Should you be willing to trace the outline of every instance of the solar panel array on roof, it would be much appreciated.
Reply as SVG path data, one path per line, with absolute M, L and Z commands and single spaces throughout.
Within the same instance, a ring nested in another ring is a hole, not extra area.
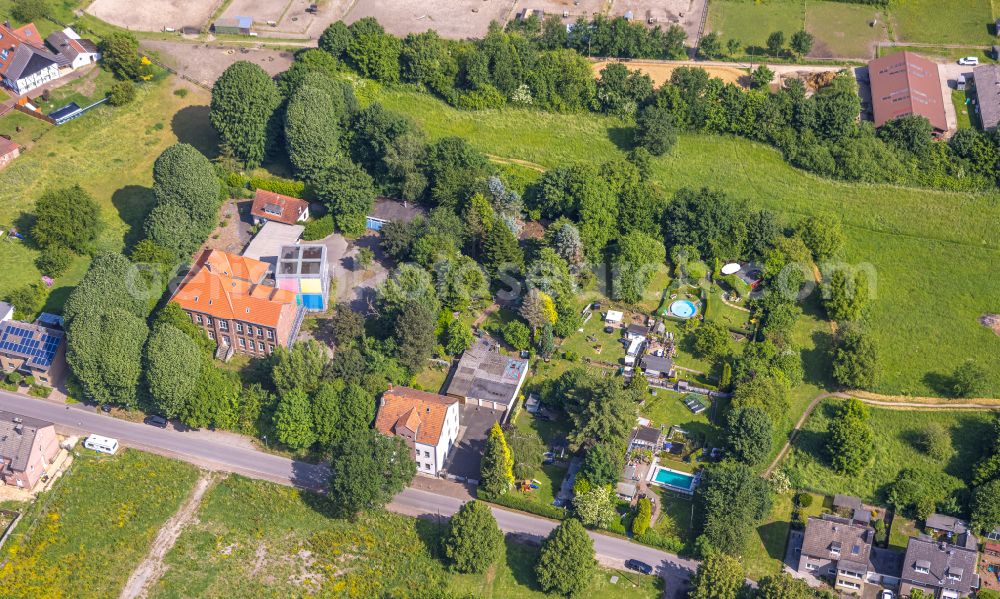
M 61 335 L 53 335 L 46 333 L 40 333 L 38 338 L 33 337 L 31 330 L 14 325 L 10 325 L 4 329 L 0 339 L 0 349 L 18 354 L 28 359 L 30 363 L 42 367 L 47 367 L 51 365 L 62 338 Z

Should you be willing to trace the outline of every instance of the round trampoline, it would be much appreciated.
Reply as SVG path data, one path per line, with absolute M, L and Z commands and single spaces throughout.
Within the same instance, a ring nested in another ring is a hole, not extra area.
M 669 310 L 672 315 L 678 318 L 685 319 L 689 319 L 693 317 L 697 314 L 697 306 L 692 301 L 684 299 L 672 302 L 669 307 Z

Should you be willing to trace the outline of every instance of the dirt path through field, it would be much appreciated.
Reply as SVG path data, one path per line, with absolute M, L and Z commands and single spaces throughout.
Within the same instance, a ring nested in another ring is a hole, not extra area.
M 174 545 L 185 527 L 194 517 L 204 495 L 214 481 L 214 475 L 205 472 L 196 483 L 190 495 L 175 515 L 163 525 L 156 536 L 148 554 L 133 572 L 120 594 L 119 599 L 133 599 L 146 596 L 152 587 L 164 573 L 166 568 L 163 560 L 166 554 Z

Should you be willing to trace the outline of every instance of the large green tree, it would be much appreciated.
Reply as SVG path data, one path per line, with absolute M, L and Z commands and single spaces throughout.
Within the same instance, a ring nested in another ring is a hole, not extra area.
M 597 565 L 592 541 L 581 523 L 577 520 L 571 518 L 564 521 L 554 529 L 543 543 L 535 569 L 537 579 L 542 591 L 570 596 L 578 595 L 586 590 L 591 584 Z
M 134 80 L 142 78 L 148 75 L 148 67 L 142 64 L 139 52 L 139 46 L 137 38 L 130 32 L 117 31 L 111 33 L 103 38 L 99 46 L 102 57 L 102 65 L 120 79 Z
M 660 270 L 665 269 L 666 250 L 660 240 L 638 231 L 632 231 L 619 240 L 617 250 L 612 263 L 613 271 L 613 298 L 635 305 L 641 300 L 653 276 Z
M 834 417 L 828 426 L 827 449 L 833 466 L 839 473 L 851 476 L 857 476 L 871 464 L 875 450 L 875 433 L 871 425 L 868 408 L 857 399 L 852 398 L 838 406 Z
M 63 246 L 80 253 L 85 253 L 101 231 L 100 209 L 93 197 L 78 185 L 46 191 L 38 200 L 35 210 L 36 220 L 32 230 L 34 241 L 42 247 Z
M 153 168 L 153 192 L 157 203 L 145 222 L 145 231 L 150 240 L 158 246 L 172 250 L 176 257 L 183 257 L 195 251 L 205 240 L 217 224 L 220 201 L 220 182 L 210 161 L 190 144 L 178 143 L 169 147 L 157 158 Z
M 731 410 L 728 419 L 727 438 L 730 449 L 736 459 L 747 464 L 754 465 L 763 462 L 770 453 L 773 435 L 773 424 L 770 418 L 762 408 L 756 407 L 747 407 Z
M 428 178 L 430 199 L 434 204 L 455 207 L 460 207 L 471 194 L 475 187 L 476 182 L 487 176 L 489 164 L 486 158 L 462 137 L 444 137 L 429 146 L 425 157 L 424 168 Z
M 988 533 L 1000 526 L 1000 479 L 996 479 L 980 486 L 974 490 L 973 496 L 972 519 L 973 527 L 983 533 Z
M 303 390 L 296 388 L 282 393 L 274 417 L 274 425 L 279 441 L 294 449 L 304 449 L 310 447 L 317 439 L 313 419 L 313 414 L 309 398 Z
M 445 555 L 450 561 L 451 568 L 457 572 L 470 573 L 482 573 L 495 564 L 504 551 L 504 536 L 497 523 L 488 504 L 476 500 L 472 500 L 464 504 L 451 519 L 448 532 L 443 542 Z
M 199 364 L 203 354 L 194 341 L 184 332 L 169 323 L 161 323 L 154 326 L 146 344 L 145 353 L 145 378 L 151 396 L 161 414 L 169 418 L 174 418 L 181 414 L 194 391 L 197 378 L 191 375 L 192 366 Z
M 487 438 L 481 462 L 480 492 L 486 499 L 498 497 L 506 493 L 514 482 L 513 469 L 514 461 L 504 434 L 498 423 L 494 423 Z
M 355 516 L 362 511 L 380 509 L 405 487 L 415 476 L 416 466 L 403 439 L 395 436 L 384 436 L 371 429 L 364 429 L 348 437 L 335 448 L 331 465 L 330 488 L 329 497 L 339 512 L 346 516 Z
M 401 41 L 393 35 L 387 33 L 374 17 L 364 17 L 353 23 L 348 27 L 351 37 L 346 52 L 351 61 L 363 76 L 385 83 L 393 83 L 399 80 L 399 58 L 402 46 Z
M 755 599 L 812 599 L 815 595 L 814 590 L 803 580 L 797 579 L 784 572 L 780 574 L 768 575 L 760 580 Z
M 737 558 L 721 553 L 716 553 L 711 555 L 700 564 L 692 582 L 692 587 L 689 593 L 690 599 L 737 599 L 745 584 L 746 576 L 743 565 Z
M 835 343 L 832 351 L 833 371 L 834 379 L 843 386 L 851 388 L 871 389 L 878 379 L 879 374 L 878 355 L 874 342 L 871 338 L 870 333 L 859 325 L 848 324 L 838 328 Z
M 311 182 L 326 168 L 336 162 L 341 152 L 340 140 L 339 115 L 335 111 L 335 106 L 330 94 L 321 88 L 303 84 L 295 90 L 288 102 L 285 113 L 284 131 L 288 156 L 290 161 L 302 178 Z
M 375 190 L 373 180 L 363 169 L 346 157 L 339 157 L 316 174 L 313 181 L 313 190 L 317 199 L 326 205 L 340 230 L 348 235 L 359 235 L 364 232 L 366 217 L 371 210 L 375 199 Z
M 222 146 L 248 168 L 254 168 L 262 162 L 269 144 L 272 140 L 274 114 L 280 103 L 280 95 L 273 79 L 259 65 L 246 61 L 237 61 L 226 69 L 213 85 L 210 112 L 210 120 L 219 135 Z
M 68 297 L 62 315 L 70 322 L 79 314 L 90 309 L 106 310 L 114 308 L 118 308 L 130 314 L 144 319 L 149 313 L 149 300 L 153 298 L 146 288 L 142 286 L 142 281 L 135 266 L 121 254 L 107 253 L 96 256 L 80 283 L 75 287 Z
M 415 302 L 409 302 L 403 309 L 395 323 L 395 337 L 397 344 L 400 364 L 408 368 L 415 373 L 420 372 L 427 364 L 427 360 L 431 357 L 436 341 L 434 332 L 436 321 L 435 315 L 426 304 Z
M 314 393 L 321 383 L 323 373 L 329 362 L 329 355 L 322 344 L 314 340 L 307 341 L 293 344 L 290 348 L 276 347 L 271 359 L 271 378 L 279 394 L 283 395 L 289 391 L 297 389 L 307 394 Z
M 696 497 L 701 507 L 703 534 L 710 547 L 730 555 L 740 555 L 745 549 L 759 522 L 770 513 L 772 502 L 770 484 L 755 473 L 750 466 L 734 462 L 723 462 L 709 471 L 704 482 L 698 487 Z
M 117 307 L 100 308 L 92 306 L 82 312 L 74 314 L 67 327 L 68 348 L 66 358 L 86 397 L 102 405 L 109 404 L 132 408 L 137 406 L 137 390 L 142 370 L 141 358 L 144 345 L 149 331 L 143 318 Z

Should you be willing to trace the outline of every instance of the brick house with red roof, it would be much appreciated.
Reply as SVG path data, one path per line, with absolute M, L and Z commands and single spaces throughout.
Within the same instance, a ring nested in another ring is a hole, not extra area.
M 266 221 L 272 221 L 290 225 L 309 220 L 309 205 L 307 201 L 264 190 L 257 188 L 251 209 L 252 220 L 256 226 Z
M 22 95 L 42 85 L 60 77 L 59 58 L 48 49 L 34 24 L 28 24 L 16 29 L 11 27 L 9 23 L 0 24 L 0 79 L 3 85 L 18 95 Z
M 457 399 L 405 387 L 393 387 L 382 394 L 375 422 L 375 429 L 387 436 L 395 435 L 404 439 L 416 463 L 418 473 L 434 477 L 440 474 L 457 438 L 459 429 L 459 403 Z
M 297 335 L 305 310 L 297 304 L 294 293 L 263 284 L 269 267 L 265 262 L 214 250 L 205 250 L 170 299 L 189 314 L 193 322 L 205 331 L 208 336 L 217 342 L 220 354 L 226 358 L 237 352 L 256 357 L 263 357 L 273 352 L 276 346 L 290 346 Z

